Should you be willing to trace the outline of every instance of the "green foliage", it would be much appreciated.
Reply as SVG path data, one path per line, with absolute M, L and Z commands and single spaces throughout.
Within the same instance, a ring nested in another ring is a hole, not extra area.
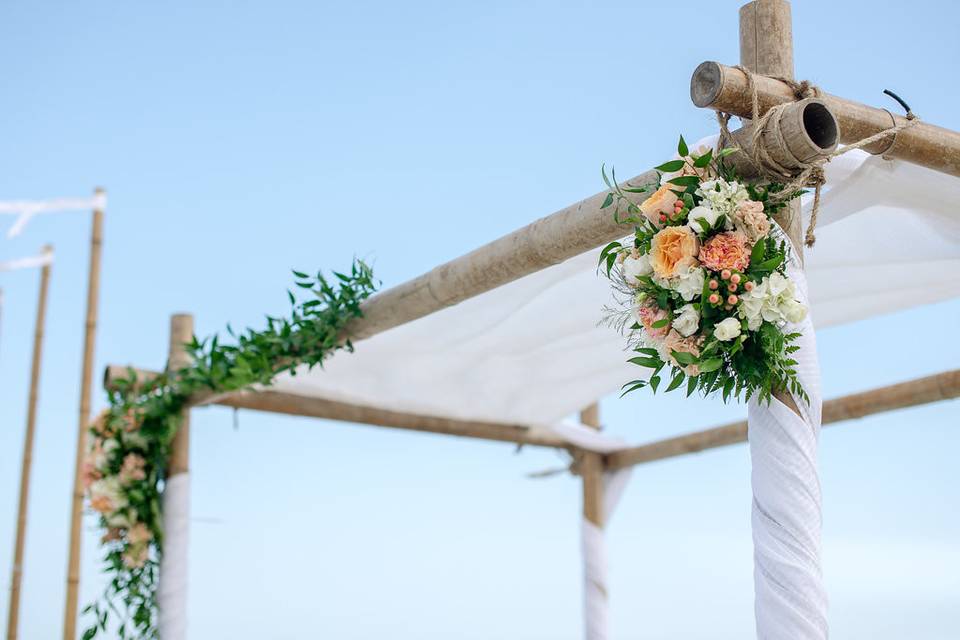
M 158 638 L 156 591 L 163 540 L 161 490 L 166 477 L 171 444 L 181 423 L 182 411 L 196 394 L 233 392 L 254 384 L 269 385 L 278 374 L 306 365 L 310 370 L 339 349 L 352 350 L 352 344 L 342 336 L 349 322 L 362 316 L 361 303 L 377 289 L 370 267 L 357 259 L 348 273 L 333 272 L 331 280 L 319 273 L 314 277 L 294 270 L 298 290 L 309 295 L 304 302 L 288 291 L 292 307 L 288 318 L 266 317 L 266 327 L 260 330 L 248 329 L 238 336 L 228 327 L 229 334 L 235 338 L 235 344 L 223 344 L 217 335 L 200 341 L 196 337 L 186 346 L 194 361 L 189 367 L 161 374 L 150 382 L 136 381 L 133 370 L 108 393 L 109 408 L 104 418 L 90 430 L 93 441 L 116 440 L 120 447 L 112 456 L 104 476 L 120 474 L 124 457 L 132 453 L 145 459 L 144 479 L 128 484 L 124 492 L 128 503 L 123 509 L 124 525 L 102 516 L 101 525 L 113 539 L 105 541 L 104 571 L 112 577 L 101 599 L 83 609 L 94 620 L 82 637 L 86 640 L 109 633 L 109 626 L 116 625 L 120 640 Z M 123 560 L 132 548 L 128 531 L 133 522 L 145 524 L 150 533 L 149 555 L 143 565 L 132 567 Z

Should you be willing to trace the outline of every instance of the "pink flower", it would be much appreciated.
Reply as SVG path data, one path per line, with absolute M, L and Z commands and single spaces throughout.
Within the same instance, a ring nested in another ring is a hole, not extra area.
M 770 222 L 765 213 L 763 202 L 748 200 L 739 204 L 731 214 L 731 220 L 737 230 L 745 234 L 750 244 L 754 244 L 761 238 L 765 237 L 770 233 L 771 227 Z
M 645 304 L 635 309 L 638 322 L 646 331 L 649 337 L 656 339 L 662 339 L 667 335 L 670 330 L 670 325 L 669 321 L 664 322 L 662 326 L 655 328 L 651 326 L 658 322 L 664 321 L 668 319 L 669 315 L 667 311 L 659 308 L 656 304 Z
M 91 461 L 85 460 L 82 467 L 82 480 L 85 490 L 89 489 L 93 482 L 102 478 L 102 474 L 95 468 Z
M 142 567 L 145 565 L 148 558 L 148 549 L 146 545 L 133 545 L 125 551 L 122 557 L 124 565 L 129 569 L 137 569 Z
M 148 543 L 152 538 L 152 534 L 147 526 L 143 522 L 138 522 L 129 529 L 127 533 L 128 542 L 132 545 L 138 545 Z
M 122 466 L 119 475 L 121 483 L 126 484 L 136 481 L 140 481 L 146 479 L 145 466 L 145 459 L 136 453 L 129 453 L 123 460 Z
M 707 240 L 700 249 L 698 257 L 702 265 L 714 271 L 721 271 L 725 269 L 743 271 L 749 266 L 751 249 L 748 245 L 748 238 L 742 232 L 726 232 L 718 234 Z
M 700 354 L 700 347 L 703 341 L 703 336 L 694 335 L 686 338 L 676 331 L 672 329 L 667 336 L 664 343 L 664 350 L 669 354 L 674 351 L 684 353 L 689 353 L 698 358 Z M 671 354 L 669 357 L 670 363 L 681 367 L 685 374 L 689 376 L 695 376 L 699 374 L 699 367 L 695 364 L 681 366 Z
M 119 540 L 121 536 L 121 529 L 114 527 L 110 527 L 107 531 L 101 538 L 101 543 L 106 543 L 114 541 Z

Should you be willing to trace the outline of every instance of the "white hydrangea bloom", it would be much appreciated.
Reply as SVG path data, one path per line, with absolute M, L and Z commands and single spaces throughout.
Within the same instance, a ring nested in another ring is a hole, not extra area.
M 784 322 L 801 322 L 805 317 L 808 309 L 796 299 L 795 284 L 783 275 L 776 272 L 764 278 L 756 285 L 752 291 L 744 292 L 740 297 L 741 302 L 739 309 L 740 316 L 748 321 L 749 330 L 757 330 L 764 321 L 775 323 Z
M 720 177 L 712 180 L 701 183 L 698 192 L 717 215 L 726 215 L 728 220 L 731 214 L 740 203 L 749 199 L 749 194 L 745 186 L 735 181 L 728 182 Z

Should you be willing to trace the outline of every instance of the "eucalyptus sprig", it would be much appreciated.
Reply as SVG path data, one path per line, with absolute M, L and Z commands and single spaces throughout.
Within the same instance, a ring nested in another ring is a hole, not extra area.
M 333 272 L 331 280 L 319 272 L 314 276 L 294 270 L 298 290 L 308 296 L 304 301 L 288 290 L 291 311 L 286 318 L 267 316 L 265 329 L 248 329 L 238 335 L 227 325 L 232 343 L 224 343 L 216 335 L 200 341 L 195 336 L 186 347 L 193 358 L 190 366 L 162 374 L 149 381 L 137 380 L 134 372 L 116 382 L 107 394 L 109 408 L 91 428 L 92 441 L 106 461 L 97 475 L 122 485 L 122 494 L 116 495 L 117 510 L 101 516 L 100 525 L 106 530 L 104 568 L 111 578 L 101 598 L 83 610 L 94 619 L 83 635 L 84 640 L 107 634 L 113 625 L 120 640 L 158 638 L 157 590 L 163 543 L 161 493 L 166 479 L 171 443 L 181 424 L 182 411 L 195 393 L 207 391 L 219 393 L 239 390 L 254 384 L 269 385 L 279 373 L 289 371 L 293 376 L 302 364 L 312 370 L 338 349 L 353 350 L 351 342 L 342 336 L 349 322 L 362 316 L 361 303 L 377 289 L 371 269 L 364 262 L 356 259 L 348 273 Z M 125 462 L 132 454 L 139 464 L 133 475 Z

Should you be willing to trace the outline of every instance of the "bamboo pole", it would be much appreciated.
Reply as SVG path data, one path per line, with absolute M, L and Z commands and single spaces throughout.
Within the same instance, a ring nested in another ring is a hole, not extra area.
M 829 400 L 823 403 L 822 422 L 824 426 L 876 414 L 960 397 L 960 369 L 946 372 Z M 747 440 L 747 421 L 740 421 L 725 425 L 615 452 L 608 455 L 606 460 L 608 469 L 613 470 L 744 442 Z
M 546 429 L 523 425 L 447 418 L 422 414 L 414 414 L 388 410 L 370 406 L 359 405 L 274 391 L 245 390 L 217 397 L 213 403 L 222 406 L 317 418 L 415 431 L 555 448 L 570 448 L 569 443 Z M 111 364 L 105 371 L 104 387 L 110 390 L 118 379 L 128 377 L 131 368 Z M 137 380 L 145 382 L 156 376 L 155 372 L 143 370 L 133 370 Z
M 871 153 L 899 159 L 955 176 L 960 176 L 960 132 L 920 122 L 888 139 L 879 141 L 864 148 Z M 750 117 L 752 110 L 752 95 L 749 90 L 746 75 L 738 69 L 708 60 L 697 67 L 691 79 L 691 98 L 697 106 L 715 109 L 743 117 Z M 905 117 L 893 115 L 885 109 L 877 108 L 829 94 L 825 94 L 819 97 L 836 116 L 840 127 L 840 141 L 848 145 L 905 122 Z M 794 100 L 793 91 L 789 85 L 771 76 L 777 74 L 769 72 L 754 77 L 761 114 L 776 105 Z
M 604 527 L 603 481 L 604 459 L 602 454 L 587 452 L 583 452 L 579 465 L 579 471 L 582 479 L 583 489 L 583 517 L 600 528 Z M 598 404 L 594 403 L 580 412 L 580 420 L 582 424 L 597 430 L 601 429 Z
M 84 495 L 82 469 L 89 423 L 99 295 L 103 222 L 103 210 L 95 207 L 92 214 L 86 307 L 78 423 L 75 457 L 75 469 L 71 502 L 69 544 L 63 631 L 64 640 L 75 640 L 78 608 L 82 527 L 82 515 Z M 94 193 L 100 197 L 105 191 L 98 187 Z
M 162 640 L 182 640 L 186 637 L 187 579 L 189 532 L 189 476 L 190 410 L 186 407 L 181 416 L 180 425 L 173 437 L 167 471 L 163 506 L 164 552 L 161 559 L 157 599 L 159 611 L 158 631 Z M 194 334 L 194 324 L 192 314 L 176 314 L 171 317 L 167 370 L 177 370 L 189 366 L 191 361 L 187 346 Z
M 36 423 L 43 342 L 45 321 L 51 266 L 49 262 L 41 268 L 39 293 L 34 338 L 30 376 L 26 430 L 23 449 L 16 530 L 7 624 L 7 640 L 16 640 L 18 633 L 20 599 L 28 509 L 32 455 Z M 52 253 L 52 246 L 44 246 L 44 253 Z

